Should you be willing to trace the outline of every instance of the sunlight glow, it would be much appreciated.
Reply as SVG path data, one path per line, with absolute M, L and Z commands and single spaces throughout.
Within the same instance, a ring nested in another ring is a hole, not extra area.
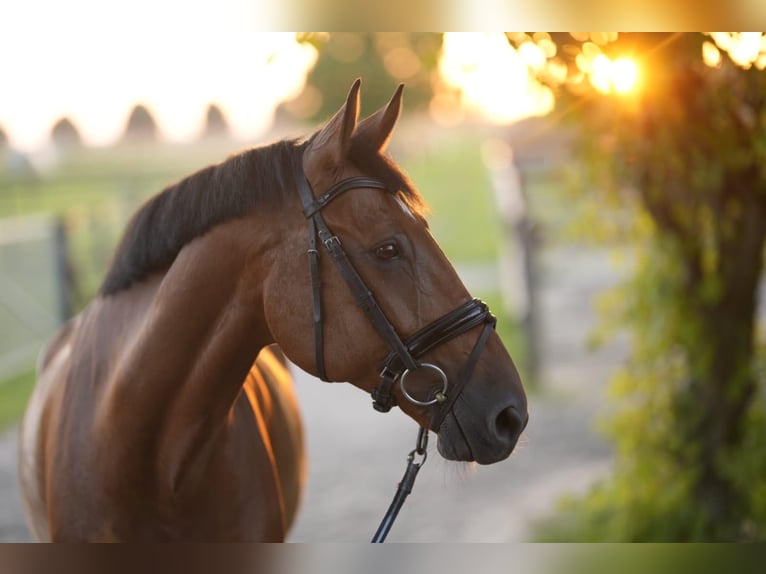
M 606 94 L 612 93 L 627 94 L 636 89 L 639 77 L 639 68 L 634 59 L 624 57 L 612 60 L 601 52 L 592 54 L 591 58 L 585 57 L 584 61 L 578 60 L 578 64 L 581 70 L 589 75 L 590 83 L 600 92 Z
M 708 67 L 716 67 L 720 66 L 722 59 L 721 53 L 717 46 L 713 43 L 705 41 L 702 46 L 702 54 L 703 60 Z
M 627 58 L 620 58 L 613 61 L 611 67 L 611 77 L 614 90 L 619 93 L 627 93 L 634 89 L 637 83 L 639 74 L 638 65 L 634 60 Z
M 766 34 L 759 32 L 710 32 L 710 36 L 715 42 L 715 47 L 728 54 L 732 61 L 740 67 L 747 69 L 754 65 L 760 70 L 766 69 Z M 720 58 L 717 63 L 711 59 L 712 63 L 708 63 L 707 55 L 712 55 L 712 51 L 707 42 L 703 46 L 703 57 L 709 66 L 716 66 L 720 64 Z
M 612 87 L 611 66 L 612 62 L 604 54 L 598 53 L 592 60 L 589 67 L 591 84 L 600 92 L 605 93 L 609 93 Z
M 242 22 L 250 9 L 241 0 L 222 0 L 215 11 L 174 0 L 161 7 L 151 0 L 138 0 L 104 15 L 103 3 L 92 0 L 70 0 L 60 11 L 51 0 L 29 0 L 23 3 L 13 2 L 0 9 L 0 20 L 5 20 L 0 40 L 0 53 L 4 54 L 0 95 L 0 126 L 7 134 L 11 145 L 24 152 L 45 148 L 52 125 L 64 116 L 71 120 L 87 145 L 107 145 L 122 136 L 129 114 L 136 104 L 143 104 L 154 117 L 161 138 L 171 141 L 188 141 L 198 137 L 203 127 L 208 105 L 216 104 L 223 112 L 234 136 L 245 139 L 261 135 L 271 124 L 275 108 L 281 101 L 296 96 L 304 86 L 306 73 L 318 58 L 314 47 L 298 43 L 293 33 L 250 33 Z M 191 30 L 214 30 L 218 20 L 234 21 L 239 27 L 225 35 L 195 33 Z M 84 13 L 101 14 L 104 18 L 72 18 L 74 7 Z M 183 23 L 182 33 L 170 33 Z
M 545 56 L 534 44 L 520 52 L 514 49 L 502 33 L 451 33 L 445 33 L 439 64 L 440 76 L 444 83 L 446 91 L 458 90 L 460 104 L 469 110 L 478 112 L 490 121 L 501 124 L 507 124 L 529 116 L 546 114 L 553 108 L 553 94 L 549 89 L 531 80 L 528 65 L 533 67 L 544 64 Z M 449 99 L 447 95 L 437 95 L 434 101 L 439 102 Z M 435 113 L 435 119 L 439 120 L 442 116 Z

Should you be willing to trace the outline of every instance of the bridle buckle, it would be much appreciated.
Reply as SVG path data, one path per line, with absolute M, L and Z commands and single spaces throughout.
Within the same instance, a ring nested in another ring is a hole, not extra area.
M 341 242 L 337 235 L 333 235 L 323 241 L 326 248 L 330 251 L 341 247 Z
M 395 381 L 399 375 L 394 371 L 390 369 L 388 364 L 384 365 L 379 374 L 379 379 L 389 378 Z

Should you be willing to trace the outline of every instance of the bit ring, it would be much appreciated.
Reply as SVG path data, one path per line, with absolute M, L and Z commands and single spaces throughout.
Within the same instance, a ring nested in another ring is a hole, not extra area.
M 406 399 L 412 403 L 422 406 L 429 406 L 438 403 L 443 403 L 446 399 L 446 393 L 448 385 L 448 380 L 446 375 L 441 368 L 431 363 L 423 363 L 417 368 L 428 368 L 436 372 L 440 377 L 442 381 L 442 389 L 436 392 L 435 398 L 427 401 L 421 401 L 410 395 L 405 386 L 405 382 L 406 376 L 410 373 L 410 369 L 405 369 L 399 380 L 399 385 L 402 392 Z

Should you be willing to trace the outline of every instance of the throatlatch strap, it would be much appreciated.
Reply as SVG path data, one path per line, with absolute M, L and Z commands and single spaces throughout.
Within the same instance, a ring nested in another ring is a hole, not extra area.
M 319 377 L 324 381 L 328 381 L 324 360 L 323 330 L 322 311 L 321 288 L 321 279 L 319 271 L 319 255 L 317 247 L 317 232 L 313 219 L 309 219 L 309 245 L 308 254 L 312 293 L 313 307 L 312 311 L 314 327 L 315 348 L 316 366 Z

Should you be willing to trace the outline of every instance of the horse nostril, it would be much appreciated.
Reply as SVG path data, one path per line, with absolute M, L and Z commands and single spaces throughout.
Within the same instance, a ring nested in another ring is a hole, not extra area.
M 523 415 L 514 407 L 507 407 L 498 414 L 495 421 L 495 431 L 499 440 L 506 443 L 515 443 L 527 425 L 529 418 L 528 412 Z

